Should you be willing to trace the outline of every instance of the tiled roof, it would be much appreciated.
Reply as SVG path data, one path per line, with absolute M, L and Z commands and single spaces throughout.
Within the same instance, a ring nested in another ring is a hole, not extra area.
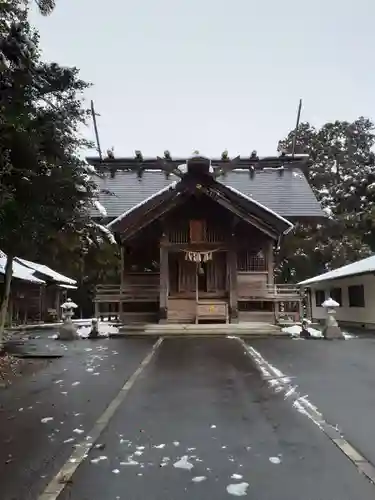
M 257 170 L 252 177 L 248 170 L 237 169 L 229 172 L 224 176 L 217 178 L 219 182 L 236 189 L 246 196 L 252 197 L 258 202 L 284 217 L 324 217 L 321 208 L 311 189 L 305 176 L 299 168 L 287 168 L 282 171 L 275 169 Z M 107 173 L 104 178 L 97 178 L 98 185 L 103 192 L 99 196 L 100 203 L 106 208 L 108 217 L 117 217 L 168 185 L 175 180 L 180 180 L 172 174 L 168 179 L 163 171 L 145 170 L 139 178 L 136 172 L 129 170 L 117 170 L 113 178 Z M 93 208 L 92 216 L 100 217 L 99 212 Z

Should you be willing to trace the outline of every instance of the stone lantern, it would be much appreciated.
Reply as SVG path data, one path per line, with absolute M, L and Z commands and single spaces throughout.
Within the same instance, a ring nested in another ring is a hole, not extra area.
M 322 304 L 322 306 L 326 311 L 326 322 L 325 326 L 323 330 L 323 335 L 325 339 L 345 339 L 338 324 L 335 317 L 338 307 L 340 307 L 340 304 L 331 298 L 327 298 Z
M 59 340 L 75 340 L 77 337 L 77 330 L 76 325 L 74 325 L 72 321 L 72 317 L 74 313 L 74 309 L 78 307 L 69 297 L 61 306 L 63 313 L 63 324 L 60 328 L 59 335 Z

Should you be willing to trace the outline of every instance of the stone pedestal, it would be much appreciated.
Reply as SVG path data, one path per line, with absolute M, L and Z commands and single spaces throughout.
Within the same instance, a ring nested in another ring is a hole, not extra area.
M 330 298 L 329 298 L 321 305 L 326 308 L 327 314 L 326 324 L 323 330 L 323 337 L 328 340 L 341 339 L 345 339 L 338 324 L 335 317 L 336 312 L 336 308 L 340 306 L 337 302 Z
M 64 324 L 60 327 L 59 332 L 59 340 L 73 340 L 77 339 L 77 329 L 76 325 L 73 324 L 70 318 L 68 319 L 64 319 Z
M 327 324 L 323 330 L 323 334 L 324 338 L 328 340 L 339 339 L 344 339 L 344 337 L 339 326 L 337 324 L 336 326 L 330 325 L 329 327 Z

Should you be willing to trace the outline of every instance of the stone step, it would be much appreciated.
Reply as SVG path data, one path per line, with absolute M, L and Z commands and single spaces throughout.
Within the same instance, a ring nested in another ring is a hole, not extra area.
M 135 325 L 122 325 L 118 334 L 114 334 L 114 336 L 122 335 L 127 336 L 127 335 L 176 336 L 180 335 L 183 336 L 225 336 L 229 335 L 240 336 L 289 336 L 283 333 L 278 325 L 256 322 L 258 323 L 223 324 L 224 323 L 212 324 L 157 324 Z

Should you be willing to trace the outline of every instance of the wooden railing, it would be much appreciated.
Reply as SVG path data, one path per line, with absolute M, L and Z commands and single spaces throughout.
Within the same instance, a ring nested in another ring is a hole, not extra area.
M 250 298 L 248 299 L 274 298 L 280 300 L 284 299 L 287 300 L 299 300 L 300 296 L 300 292 L 299 287 L 295 285 L 283 284 L 278 284 L 272 285 L 266 284 L 263 286 L 254 286 L 251 284 L 244 284 L 238 288 L 238 298 L 243 299 Z
M 159 285 L 151 284 L 141 284 L 123 285 L 121 289 L 121 284 L 117 284 L 113 285 L 97 285 L 94 302 L 107 302 L 138 301 L 146 301 L 148 300 L 153 301 L 158 299 L 159 295 Z
M 159 297 L 159 284 L 141 284 L 123 285 L 122 290 L 120 284 L 112 285 L 97 285 L 94 302 L 110 302 L 135 301 L 156 301 Z M 276 299 L 280 301 L 285 300 L 299 300 L 301 296 L 298 286 L 283 284 L 271 285 L 265 285 L 261 287 L 249 284 L 238 287 L 238 298 L 242 300 L 246 299 L 250 300 L 259 299 Z

